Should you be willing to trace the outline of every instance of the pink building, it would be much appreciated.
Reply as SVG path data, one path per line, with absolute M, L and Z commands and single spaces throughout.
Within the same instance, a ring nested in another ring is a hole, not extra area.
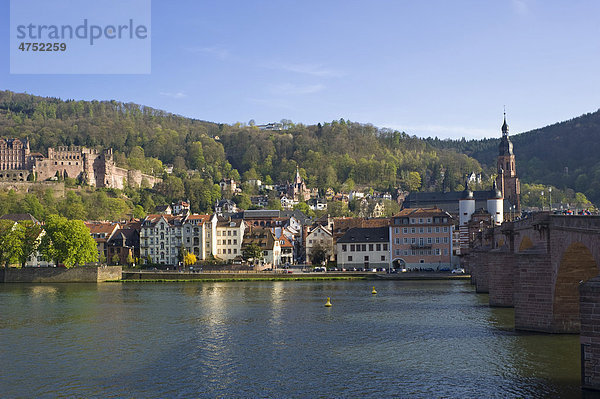
M 438 208 L 410 208 L 403 210 L 391 218 L 390 233 L 392 263 L 394 267 L 399 268 L 417 269 L 421 268 L 437 270 L 441 269 L 452 268 L 452 242 L 454 221 L 450 214 Z

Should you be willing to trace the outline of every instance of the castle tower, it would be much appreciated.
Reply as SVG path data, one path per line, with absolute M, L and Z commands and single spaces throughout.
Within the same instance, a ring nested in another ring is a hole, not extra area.
M 501 225 L 504 217 L 503 212 L 503 198 L 502 193 L 497 187 L 496 181 L 493 182 L 493 187 L 487 200 L 487 210 L 490 214 L 494 225 Z
M 515 211 L 518 215 L 520 212 L 520 183 L 516 173 L 516 166 L 515 157 L 513 151 L 513 145 L 509 137 L 509 129 L 506 120 L 506 115 L 504 112 L 504 121 L 502 127 L 502 137 L 499 146 L 499 154 L 497 160 L 497 178 L 496 183 L 504 198 L 508 200 L 510 205 L 515 207 Z
M 465 183 L 465 188 L 459 201 L 459 238 L 460 246 L 461 250 L 469 248 L 469 235 L 468 224 L 472 216 L 475 211 L 475 200 L 473 191 L 470 190 L 468 186 L 468 179 Z

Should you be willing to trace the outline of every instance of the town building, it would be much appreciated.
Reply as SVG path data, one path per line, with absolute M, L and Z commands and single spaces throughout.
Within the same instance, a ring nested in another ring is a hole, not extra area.
M 213 254 L 216 258 L 229 261 L 242 256 L 242 245 L 245 229 L 245 224 L 243 220 L 230 218 L 218 217 L 216 225 L 216 246 Z
M 258 227 L 252 227 L 247 230 L 243 240 L 242 247 L 243 248 L 250 245 L 255 244 L 262 250 L 262 259 L 256 262 L 256 269 L 261 270 L 265 268 L 277 268 L 281 262 L 281 250 L 280 241 L 276 239 L 275 235 L 270 228 Z
M 101 262 L 103 261 L 107 262 L 111 259 L 108 252 L 108 242 L 110 239 L 121 227 L 119 223 L 104 221 L 85 221 L 85 225 L 90 231 L 91 237 L 95 240 L 97 247 L 99 258 Z
M 357 269 L 390 268 L 389 229 L 386 225 L 386 227 L 364 228 L 350 228 L 342 237 L 338 239 L 336 244 L 337 262 L 338 267 L 345 269 Z
M 403 210 L 391 218 L 390 229 L 392 263 L 394 268 L 421 269 L 427 269 L 431 268 L 435 270 L 452 268 L 453 252 L 453 235 L 454 221 L 451 215 L 443 210 L 436 208 L 410 208 Z
M 332 232 L 327 228 L 321 225 L 317 225 L 307 232 L 305 248 L 306 252 L 306 257 L 307 263 L 311 261 L 314 250 L 321 249 L 325 251 L 327 261 L 328 260 L 334 260 L 334 252 Z
M 160 214 L 150 214 L 142 222 L 140 232 L 140 256 L 144 263 L 151 263 L 169 265 L 177 265 L 182 261 L 183 251 L 194 254 L 200 260 L 206 259 L 216 247 L 216 241 L 215 236 L 217 219 L 216 215 L 187 215 L 183 216 Z
M 132 228 L 120 228 L 109 238 L 106 244 L 107 252 L 107 257 L 108 263 L 115 263 L 119 265 L 124 265 L 133 266 L 137 261 L 138 263 L 140 254 L 139 251 L 140 247 L 139 234 L 139 230 Z M 114 262 L 115 257 L 118 261 Z

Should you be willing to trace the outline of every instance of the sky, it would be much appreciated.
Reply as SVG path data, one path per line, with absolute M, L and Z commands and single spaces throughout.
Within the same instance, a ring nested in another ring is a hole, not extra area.
M 337 0 L 151 1 L 151 68 L 148 74 L 10 74 L 10 0 L 0 0 L 0 67 L 0 89 L 65 99 L 112 100 L 142 104 L 184 116 L 220 123 L 248 122 L 252 119 L 259 124 L 289 119 L 296 123 L 313 124 L 344 119 L 402 131 L 422 137 L 457 138 L 499 137 L 504 106 L 512 135 L 596 111 L 600 106 L 600 1 L 508 0 L 491 1 Z

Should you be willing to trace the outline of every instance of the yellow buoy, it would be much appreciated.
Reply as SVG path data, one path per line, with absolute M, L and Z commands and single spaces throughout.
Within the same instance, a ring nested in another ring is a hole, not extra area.
M 377 294 L 377 291 L 376 291 L 374 286 L 373 285 L 372 294 Z
M 327 297 L 327 301 L 326 302 L 325 307 L 331 307 L 332 305 L 330 299 L 330 297 Z

